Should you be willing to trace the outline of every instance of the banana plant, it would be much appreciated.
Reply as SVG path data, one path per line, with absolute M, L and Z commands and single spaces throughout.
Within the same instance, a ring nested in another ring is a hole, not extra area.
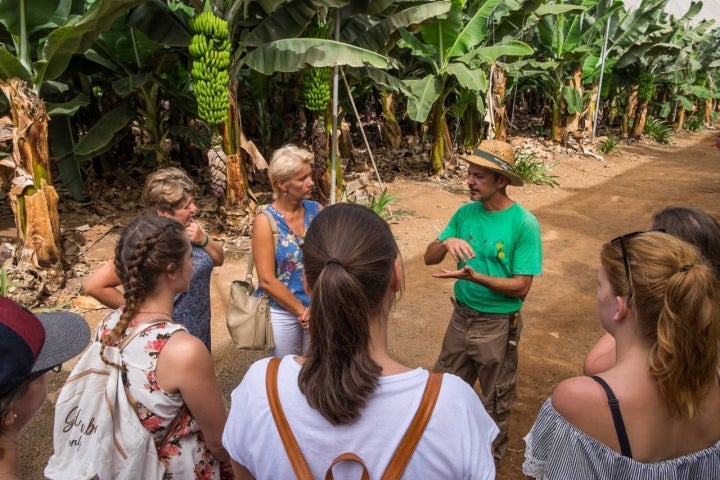
M 397 47 L 406 50 L 415 65 L 412 76 L 403 78 L 404 85 L 412 93 L 408 100 L 408 114 L 414 121 L 423 122 L 431 118 L 433 142 L 429 170 L 434 174 L 445 169 L 446 160 L 452 156 L 453 151 L 446 122 L 447 104 L 449 98 L 461 89 L 475 95 L 477 111 L 484 112 L 483 97 L 488 88 L 488 80 L 484 70 L 493 62 L 502 57 L 520 57 L 531 54 L 533 50 L 528 44 L 507 37 L 493 43 L 490 26 L 493 14 L 503 0 L 487 0 L 468 2 L 461 0 L 452 0 L 448 14 L 422 26 L 416 32 L 400 29 L 401 39 Z
M 87 50 L 100 33 L 110 27 L 119 14 L 138 4 L 143 0 L 98 0 L 87 4 L 63 0 L 20 0 L 0 3 L 0 35 L 7 40 L 0 45 L 0 87 L 8 102 L 14 131 L 12 153 L 3 159 L 4 176 L 12 178 L 13 187 L 9 195 L 13 209 L 19 242 L 22 246 L 16 259 L 18 269 L 34 269 L 44 280 L 43 290 L 53 292 L 64 284 L 62 243 L 57 205 L 58 196 L 53 184 L 50 154 L 47 143 L 48 135 L 47 111 L 43 101 L 39 95 L 43 87 L 60 78 L 65 72 L 73 56 Z
M 246 32 L 241 36 L 233 36 L 233 53 L 230 68 L 230 109 L 226 121 L 220 128 L 223 139 L 223 149 L 227 154 L 227 180 L 226 207 L 233 205 L 250 206 L 248 184 L 250 164 L 263 165 L 257 158 L 257 149 L 245 137 L 240 120 L 241 113 L 237 102 L 238 78 L 242 78 L 241 69 L 250 68 L 264 75 L 276 75 L 281 72 L 294 73 L 308 67 L 324 67 L 345 66 L 358 71 L 371 71 L 373 76 L 382 77 L 380 71 L 397 65 L 391 59 L 380 53 L 392 39 L 392 35 L 399 27 L 422 23 L 447 8 L 447 2 L 429 1 L 409 4 L 385 0 L 374 2 L 352 2 L 348 0 L 269 0 L 262 2 L 249 2 L 240 0 L 230 3 L 218 0 L 213 0 L 212 12 L 229 22 L 231 32 Z M 342 25 L 340 41 L 323 39 L 301 38 L 303 33 L 316 15 L 322 9 L 328 9 L 328 19 L 334 19 L 339 8 Z M 375 36 L 383 41 L 367 40 Z M 203 7 L 195 4 L 196 12 Z M 371 50 L 361 45 L 373 45 Z

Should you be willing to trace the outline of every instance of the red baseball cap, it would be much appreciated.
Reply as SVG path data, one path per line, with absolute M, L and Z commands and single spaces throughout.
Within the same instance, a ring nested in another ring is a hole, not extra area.
M 0 398 L 16 389 L 32 376 L 38 376 L 72 358 L 84 350 L 89 343 L 90 329 L 82 316 L 69 312 L 61 312 L 34 314 L 10 299 L 0 296 Z

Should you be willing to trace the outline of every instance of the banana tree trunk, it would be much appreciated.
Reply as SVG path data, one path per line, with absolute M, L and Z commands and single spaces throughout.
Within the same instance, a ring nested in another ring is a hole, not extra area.
M 493 65 L 491 69 L 492 87 L 492 92 L 491 92 L 494 110 L 494 131 L 496 140 L 507 141 L 507 117 L 506 108 L 504 103 L 507 78 L 504 70 L 496 65 Z
M 553 103 L 552 108 L 552 116 L 551 137 L 551 141 L 558 142 L 562 141 L 562 128 L 561 124 L 562 118 L 562 98 L 559 94 Z
M 395 102 L 393 92 L 383 91 L 381 93 L 381 104 L 383 116 L 380 121 L 380 128 L 385 145 L 388 150 L 394 150 L 400 147 L 402 138 L 400 126 L 399 125 L 395 113 Z
M 639 102 L 635 116 L 631 134 L 631 138 L 639 139 L 644 131 L 647 115 L 647 111 L 649 102 L 646 100 Z
M 248 169 L 253 161 L 246 147 L 249 143 L 245 137 L 240 121 L 240 111 L 237 101 L 237 80 L 231 80 L 229 87 L 229 93 L 230 106 L 228 117 L 224 123 L 220 125 L 220 133 L 222 137 L 222 149 L 228 154 L 224 173 L 219 165 L 211 168 L 211 175 L 216 175 L 220 178 L 225 175 L 225 188 L 224 195 L 218 195 L 220 199 L 224 197 L 225 208 L 239 207 L 243 208 L 247 206 L 249 189 L 248 179 Z M 216 167 L 218 171 L 214 172 Z M 216 194 L 224 192 L 216 192 Z
M 579 129 L 580 121 L 584 112 L 583 113 L 582 105 L 579 110 L 572 114 L 568 113 L 569 108 L 566 109 L 566 113 L 564 121 L 565 128 L 564 129 L 566 135 L 564 141 L 570 133 L 577 132 Z M 584 91 L 582 87 L 582 69 L 576 68 L 573 72 L 572 76 L 569 79 L 567 85 L 578 93 L 578 97 L 582 99 L 583 97 Z
M 678 105 L 676 116 L 676 120 L 674 130 L 676 133 L 682 131 L 686 117 L 686 110 L 682 105 Z
M 44 280 L 46 292 L 53 292 L 63 287 L 65 282 L 62 269 L 63 251 L 58 208 L 58 196 L 52 181 L 48 143 L 48 116 L 43 101 L 30 89 L 26 83 L 16 78 L 12 78 L 5 81 L 0 81 L 0 87 L 9 102 L 13 125 L 12 160 L 14 165 L 12 169 L 13 185 L 9 193 L 10 202 L 13 210 L 18 239 L 22 245 L 15 259 L 18 270 L 33 270 L 39 273 Z
M 433 175 L 445 170 L 447 159 L 452 158 L 451 141 L 450 135 L 446 123 L 444 103 L 444 99 L 441 95 L 432 108 L 432 123 L 433 139 L 430 163 L 430 174 Z

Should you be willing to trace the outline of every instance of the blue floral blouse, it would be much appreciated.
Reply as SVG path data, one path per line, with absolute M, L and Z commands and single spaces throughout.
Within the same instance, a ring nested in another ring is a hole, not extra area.
M 282 214 L 269 204 L 266 211 L 270 212 L 278 225 L 278 239 L 275 249 L 276 278 L 304 305 L 308 306 L 310 302 L 309 296 L 305 293 L 302 280 L 304 269 L 302 258 L 302 246 L 304 239 L 291 230 Z M 312 221 L 321 209 L 321 205 L 315 201 L 302 200 L 305 211 L 304 220 L 305 231 L 309 227 Z M 284 309 L 272 297 L 268 295 L 270 307 Z M 264 293 L 262 287 L 258 286 L 255 296 L 260 296 Z

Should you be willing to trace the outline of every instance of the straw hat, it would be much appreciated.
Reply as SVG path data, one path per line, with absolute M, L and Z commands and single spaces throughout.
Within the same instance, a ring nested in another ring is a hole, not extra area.
M 475 147 L 473 152 L 458 155 L 461 159 L 473 164 L 483 167 L 503 175 L 508 178 L 511 185 L 516 186 L 522 186 L 524 182 L 522 178 L 513 172 L 514 162 L 514 151 L 512 146 L 506 142 L 495 140 L 484 140 Z

